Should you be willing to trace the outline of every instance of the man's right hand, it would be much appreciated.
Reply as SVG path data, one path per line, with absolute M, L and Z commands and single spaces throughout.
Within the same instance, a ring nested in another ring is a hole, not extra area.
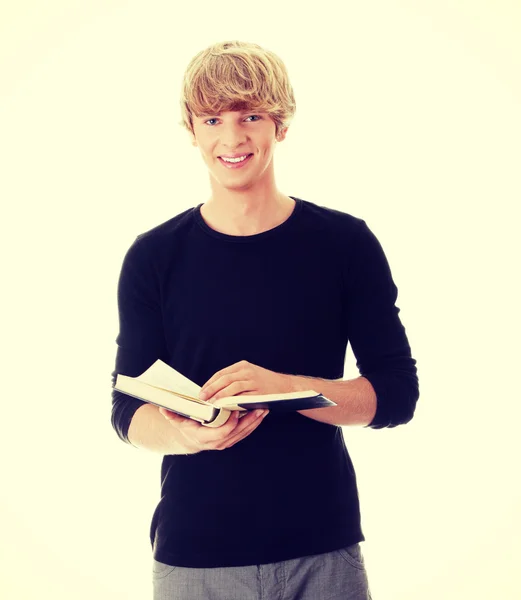
M 205 450 L 223 450 L 232 446 L 249 435 L 262 423 L 263 419 L 269 411 L 265 410 L 254 410 L 239 418 L 240 411 L 233 411 L 227 421 L 219 427 L 206 427 L 195 421 L 159 407 L 159 411 L 179 433 L 179 443 L 186 450 L 185 454 L 193 454 Z

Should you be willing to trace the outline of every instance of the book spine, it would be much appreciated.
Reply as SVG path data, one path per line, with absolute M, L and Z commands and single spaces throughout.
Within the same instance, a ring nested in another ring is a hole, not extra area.
M 230 416 L 232 411 L 226 409 L 220 408 L 216 414 L 216 415 L 212 421 L 201 423 L 207 427 L 218 427 L 226 423 Z

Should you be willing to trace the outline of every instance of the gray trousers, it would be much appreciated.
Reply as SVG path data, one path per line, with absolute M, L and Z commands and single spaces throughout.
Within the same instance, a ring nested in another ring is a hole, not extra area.
M 196 568 L 174 567 L 153 560 L 153 578 L 154 600 L 371 600 L 364 560 L 359 543 L 336 551 L 267 564 L 238 567 L 214 568 Z

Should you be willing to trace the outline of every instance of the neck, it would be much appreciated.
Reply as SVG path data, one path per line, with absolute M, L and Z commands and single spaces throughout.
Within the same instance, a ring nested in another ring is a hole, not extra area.
M 201 207 L 201 214 L 207 224 L 214 230 L 230 235 L 254 235 L 273 228 L 285 221 L 294 210 L 295 201 L 277 190 L 275 192 L 265 193 L 257 191 L 255 195 L 242 193 L 224 195 L 217 197 L 213 194 L 211 198 Z

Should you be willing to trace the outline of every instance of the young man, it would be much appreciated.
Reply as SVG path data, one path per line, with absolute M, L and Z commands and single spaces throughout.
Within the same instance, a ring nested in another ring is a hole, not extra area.
M 273 158 L 277 143 L 283 141 L 296 106 L 284 64 L 275 54 L 254 44 L 228 42 L 214 45 L 196 55 L 186 70 L 182 100 L 183 122 L 210 171 L 211 199 L 138 236 L 123 260 L 118 290 L 120 325 L 114 382 L 117 372 L 136 377 L 159 358 L 203 387 L 204 398 L 212 402 L 224 395 L 274 393 L 313 389 L 336 402 L 335 407 L 278 415 L 250 413 L 240 419 L 235 412 L 224 425 L 212 429 L 113 390 L 112 424 L 123 441 L 163 454 L 161 496 L 151 524 L 155 600 L 207 598 L 229 600 L 253 598 L 357 600 L 371 598 L 360 544 L 363 540 L 356 479 L 340 426 L 393 427 L 411 420 L 418 396 L 416 366 L 395 304 L 397 293 L 383 250 L 365 222 L 348 214 L 281 193 L 275 183 Z M 353 349 L 361 377 L 347 381 L 342 380 L 347 342 Z

